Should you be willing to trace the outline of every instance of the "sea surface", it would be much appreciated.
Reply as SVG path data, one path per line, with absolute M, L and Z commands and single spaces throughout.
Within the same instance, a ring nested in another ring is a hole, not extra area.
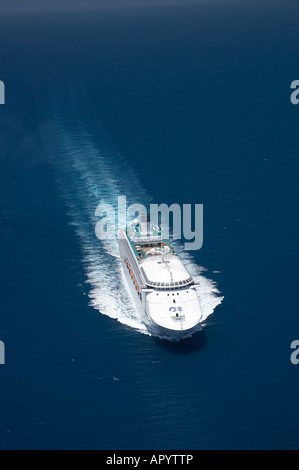
M 290 1 L 262 3 L 224 1 L 182 6 L 51 13 L 5 14 L 0 15 L 0 78 L 6 85 L 6 104 L 0 107 L 0 255 L 1 263 L 0 338 L 6 346 L 6 366 L 0 366 L 0 449 L 294 449 L 299 448 L 298 405 L 299 368 L 290 363 L 290 343 L 299 338 L 298 297 L 298 138 L 299 108 L 290 103 L 290 83 L 298 78 L 298 4 Z M 101 200 L 115 205 L 120 195 L 125 195 L 129 203 L 204 204 L 204 244 L 200 250 L 181 254 L 191 273 L 201 283 L 200 296 L 205 318 L 204 330 L 180 344 L 149 335 L 137 316 L 125 286 L 118 257 L 117 242 L 101 242 L 95 237 L 96 209 Z

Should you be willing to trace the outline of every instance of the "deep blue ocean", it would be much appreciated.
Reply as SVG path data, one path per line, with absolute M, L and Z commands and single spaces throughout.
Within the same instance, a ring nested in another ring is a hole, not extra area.
M 299 78 L 298 3 L 286 0 L 272 3 L 227 2 L 178 7 L 36 14 L 0 14 L 0 78 L 6 84 L 6 104 L 0 108 L 0 255 L 1 263 L 0 338 L 6 345 L 6 366 L 0 366 L 0 449 L 299 449 L 299 368 L 290 363 L 290 343 L 299 338 L 298 297 L 298 140 L 299 108 L 290 103 L 290 83 Z M 114 201 L 118 195 L 126 195 L 131 203 L 204 204 L 204 246 L 188 262 L 192 268 L 200 266 L 207 320 L 204 331 L 179 344 L 147 335 L 141 328 L 125 291 L 114 246 L 103 246 L 96 237 L 94 212 L 101 199 Z

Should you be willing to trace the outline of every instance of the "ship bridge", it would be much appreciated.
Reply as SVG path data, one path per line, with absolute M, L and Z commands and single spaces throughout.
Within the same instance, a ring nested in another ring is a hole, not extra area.
M 157 289 L 171 289 L 171 290 L 183 288 L 194 283 L 193 279 L 188 272 L 179 257 L 170 254 L 163 258 L 163 256 L 157 256 L 153 258 L 148 258 L 142 262 L 140 269 L 148 286 Z

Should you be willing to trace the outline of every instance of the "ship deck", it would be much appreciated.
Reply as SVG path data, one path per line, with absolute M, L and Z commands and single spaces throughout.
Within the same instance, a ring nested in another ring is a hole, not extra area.
M 162 232 L 157 232 L 154 234 L 151 233 L 148 237 L 145 237 L 138 231 L 135 232 L 133 237 L 126 231 L 127 237 L 138 261 L 144 260 L 150 257 L 161 256 L 161 249 L 169 247 L 169 254 L 177 255 L 176 251 L 170 242 L 169 239 L 164 237 Z

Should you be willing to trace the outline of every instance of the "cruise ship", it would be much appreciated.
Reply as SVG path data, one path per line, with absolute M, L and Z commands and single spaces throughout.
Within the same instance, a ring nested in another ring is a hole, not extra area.
M 159 226 L 152 224 L 149 217 L 142 217 L 131 222 L 125 229 L 120 231 L 119 238 L 119 244 L 120 256 L 125 278 L 141 319 L 150 332 L 169 339 L 178 341 L 185 338 L 202 329 L 201 324 L 203 316 L 197 291 L 199 285 L 195 283 L 170 241 L 164 236 L 163 229 Z

